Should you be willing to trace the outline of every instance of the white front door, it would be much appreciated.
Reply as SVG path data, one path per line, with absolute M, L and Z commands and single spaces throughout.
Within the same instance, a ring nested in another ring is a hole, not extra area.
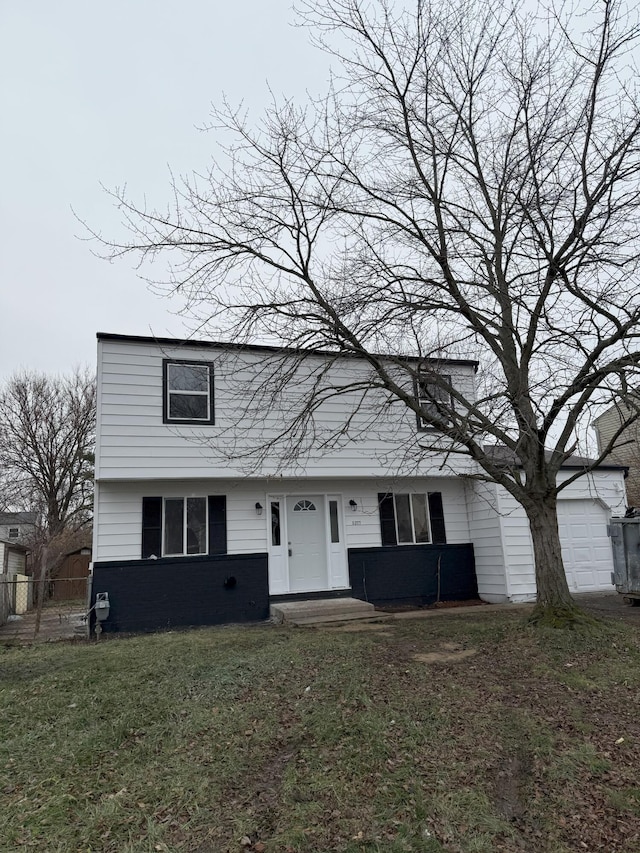
M 327 542 L 324 495 L 316 496 L 290 496 L 286 498 L 287 514 L 288 559 L 289 573 L 289 591 L 293 593 L 323 590 L 328 589 Z

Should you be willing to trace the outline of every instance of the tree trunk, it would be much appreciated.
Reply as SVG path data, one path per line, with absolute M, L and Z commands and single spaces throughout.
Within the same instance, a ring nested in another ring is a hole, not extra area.
M 558 527 L 556 498 L 554 496 L 528 502 L 525 508 L 528 517 L 534 552 L 536 585 L 537 589 L 537 605 L 531 618 L 535 621 L 548 621 L 559 626 L 566 622 L 572 622 L 582 615 L 579 609 L 574 602 L 568 587 L 563 561 Z
M 41 552 L 37 592 L 37 598 L 36 615 L 34 629 L 34 640 L 38 636 L 40 628 L 41 619 L 44 600 L 45 584 L 47 575 L 48 561 L 48 545 L 46 543 Z

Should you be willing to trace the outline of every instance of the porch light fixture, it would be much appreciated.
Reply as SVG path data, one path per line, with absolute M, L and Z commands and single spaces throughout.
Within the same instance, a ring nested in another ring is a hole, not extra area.
M 357 503 L 355 500 L 351 499 L 349 501 L 349 505 L 351 509 L 351 510 L 355 512 L 357 509 Z
M 257 516 L 261 516 L 263 511 L 263 507 L 260 502 L 256 502 L 255 507 L 256 512 Z

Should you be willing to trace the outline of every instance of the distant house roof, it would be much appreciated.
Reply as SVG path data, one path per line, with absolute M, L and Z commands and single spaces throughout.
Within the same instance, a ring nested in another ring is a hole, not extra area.
M 28 553 L 30 549 L 23 545 L 14 541 L 8 541 L 0 538 L 0 543 L 10 550 L 17 551 L 23 553 Z M 1 566 L 0 569 L 1 572 Z
M 355 358 L 360 357 L 355 353 L 351 354 L 335 351 L 306 348 L 300 348 L 218 342 L 189 339 L 181 339 L 128 335 L 111 333 L 97 332 L 97 340 L 122 341 L 170 346 L 177 346 L 215 349 L 233 351 L 248 351 L 279 354 L 301 355 Z M 479 364 L 477 360 L 462 359 L 439 357 L 426 357 L 399 355 L 395 356 L 409 362 L 454 365 L 470 367 L 477 371 Z M 375 357 L 390 358 L 391 354 L 374 353 Z
M 92 546 L 83 546 L 65 554 L 65 557 L 68 557 L 78 555 L 92 555 Z
M 494 462 L 499 465 L 510 466 L 514 465 L 518 466 L 523 465 L 521 461 L 513 450 L 501 445 L 489 445 L 484 448 L 486 454 L 493 458 Z M 586 470 L 594 465 L 595 460 L 591 458 L 573 454 L 561 465 L 562 469 L 575 470 Z M 611 463 L 602 463 L 596 466 L 598 470 L 622 470 L 628 473 L 628 466 Z M 551 456 L 551 451 L 545 451 L 545 458 L 548 460 Z
M 37 513 L 28 511 L 19 511 L 17 512 L 0 512 L 0 525 L 21 524 L 27 524 L 34 525 L 37 520 Z

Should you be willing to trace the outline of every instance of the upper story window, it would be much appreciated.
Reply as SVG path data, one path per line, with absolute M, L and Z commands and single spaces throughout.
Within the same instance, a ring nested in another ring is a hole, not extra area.
M 163 423 L 191 423 L 214 424 L 214 388 L 213 381 L 214 373 L 213 364 L 208 362 L 193 362 L 164 359 L 163 364 Z
M 453 402 L 451 394 L 440 384 L 428 379 L 417 379 L 417 396 L 418 402 L 421 408 L 425 413 L 430 414 L 437 418 L 450 422 L 446 410 L 452 408 Z M 418 427 L 422 430 L 432 430 L 437 428 L 418 414 Z M 445 384 L 451 385 L 451 375 L 442 375 L 441 379 Z
M 11 539 L 17 539 L 19 536 L 19 528 L 17 527 L 9 527 L 8 533 L 8 537 Z

